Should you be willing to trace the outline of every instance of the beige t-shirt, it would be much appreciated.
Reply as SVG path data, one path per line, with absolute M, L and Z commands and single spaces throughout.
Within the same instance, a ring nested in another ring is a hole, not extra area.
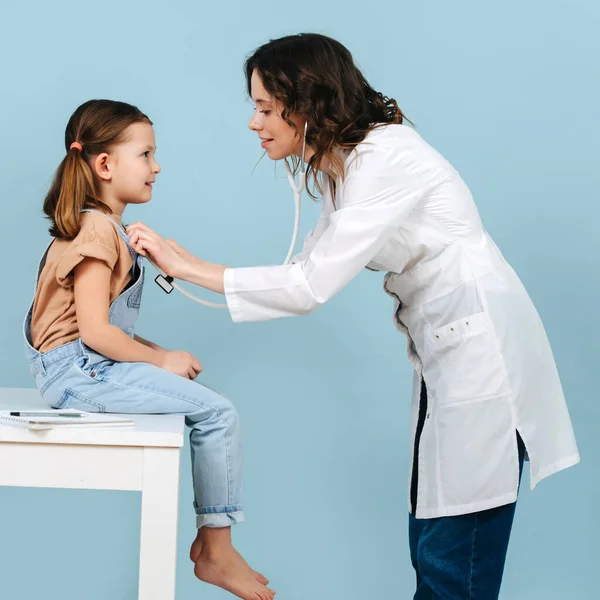
M 133 263 L 127 245 L 117 231 L 115 225 L 104 216 L 97 213 L 83 213 L 80 233 L 71 241 L 56 239 L 49 248 L 45 263 L 38 281 L 33 307 L 31 330 L 32 347 L 43 353 L 80 338 L 75 309 L 73 277 L 73 269 L 87 257 L 103 260 L 112 270 L 110 285 L 110 302 L 120 295 L 130 281 Z

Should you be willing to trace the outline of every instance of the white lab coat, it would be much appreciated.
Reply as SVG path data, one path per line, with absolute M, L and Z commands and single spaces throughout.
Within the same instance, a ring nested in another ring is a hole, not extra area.
M 320 220 L 307 237 L 303 250 L 290 265 L 227 269 L 225 273 L 225 294 L 233 321 L 257 321 L 307 314 L 331 298 L 365 267 L 387 271 L 384 288 L 395 299 L 394 322 L 407 337 L 408 356 L 416 372 L 412 408 L 412 447 L 414 452 L 421 377 L 427 382 L 428 402 L 419 444 L 416 507 L 408 507 L 420 519 L 480 511 L 516 501 L 518 484 L 518 456 L 515 429 L 523 437 L 530 463 L 531 489 L 543 478 L 579 462 L 578 450 L 555 363 L 541 320 L 524 287 L 484 229 L 470 192 L 456 170 L 409 126 L 391 125 L 373 130 L 354 152 L 345 154 L 346 179 L 337 188 L 335 206 L 325 185 Z

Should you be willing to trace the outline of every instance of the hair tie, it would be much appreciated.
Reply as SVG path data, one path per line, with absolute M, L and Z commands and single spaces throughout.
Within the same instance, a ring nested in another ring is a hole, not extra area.
M 82 152 L 83 150 L 83 149 L 82 145 L 78 142 L 74 142 L 70 145 L 70 149 L 76 148 L 78 151 Z

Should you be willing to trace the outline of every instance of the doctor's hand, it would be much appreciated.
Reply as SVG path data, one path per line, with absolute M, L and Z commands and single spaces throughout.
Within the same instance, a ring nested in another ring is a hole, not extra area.
M 203 369 L 201 362 L 187 351 L 163 351 L 162 356 L 161 367 L 170 372 L 192 380 L 196 378 Z
M 196 257 L 172 240 L 166 240 L 141 222 L 137 222 L 127 227 L 127 234 L 130 238 L 130 242 L 135 251 L 150 258 L 154 263 L 168 275 L 177 278 L 185 278 L 185 273 L 193 263 L 200 261 Z
M 210 263 L 195 256 L 173 241 L 164 239 L 141 222 L 137 222 L 127 227 L 127 232 L 131 244 L 135 251 L 150 258 L 164 273 L 174 278 L 181 279 L 215 292 L 224 294 L 224 277 L 227 266 Z

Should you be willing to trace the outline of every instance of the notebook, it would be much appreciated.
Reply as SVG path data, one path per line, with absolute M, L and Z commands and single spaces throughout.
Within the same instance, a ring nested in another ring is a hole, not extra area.
M 36 430 L 47 429 L 113 427 L 125 427 L 134 425 L 133 420 L 122 415 L 92 413 L 73 410 L 50 410 L 12 411 L 0 411 L 0 426 L 12 426 Z

